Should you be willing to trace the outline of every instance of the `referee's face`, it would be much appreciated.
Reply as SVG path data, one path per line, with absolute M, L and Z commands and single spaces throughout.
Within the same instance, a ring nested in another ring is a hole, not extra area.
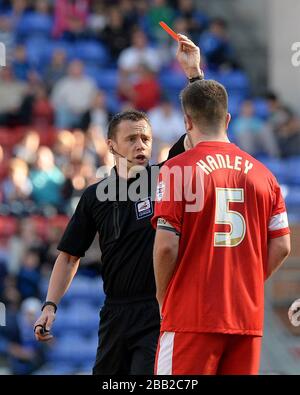
M 128 160 L 127 164 L 128 168 L 137 165 L 143 166 L 147 166 L 148 163 L 151 156 L 152 146 L 152 133 L 151 128 L 147 121 L 143 120 L 136 121 L 124 120 L 118 126 L 116 135 L 116 139 L 114 142 L 115 148 L 114 146 L 115 151 L 116 151 Z

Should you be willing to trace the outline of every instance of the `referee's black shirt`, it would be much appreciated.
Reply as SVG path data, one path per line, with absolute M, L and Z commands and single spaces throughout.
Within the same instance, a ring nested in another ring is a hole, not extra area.
M 151 218 L 153 214 L 153 197 L 151 200 L 151 188 L 155 190 L 157 185 L 151 185 L 151 167 L 144 168 L 148 178 L 148 195 L 136 202 L 129 199 L 125 201 L 119 201 L 119 178 L 116 172 L 112 172 L 111 176 L 87 188 L 84 192 L 58 246 L 58 250 L 65 252 L 73 256 L 83 257 L 93 241 L 98 231 L 100 248 L 102 253 L 101 262 L 101 271 L 105 293 L 108 298 L 115 298 L 123 300 L 142 297 L 155 297 L 155 284 L 153 268 L 153 248 L 155 232 L 151 225 Z M 97 188 L 103 181 L 116 184 L 116 199 L 101 201 L 97 199 Z M 173 147 L 170 152 L 172 157 L 184 151 L 183 143 L 184 135 Z M 126 181 L 128 187 L 137 179 L 133 178 Z M 144 207 L 137 204 L 141 202 L 145 202 Z

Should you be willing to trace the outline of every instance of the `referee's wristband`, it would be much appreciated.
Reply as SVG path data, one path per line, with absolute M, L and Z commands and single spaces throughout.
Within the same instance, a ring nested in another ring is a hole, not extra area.
M 191 83 L 192 83 L 199 80 L 203 80 L 204 78 L 204 72 L 201 70 L 200 74 L 198 76 L 190 78 L 188 78 L 190 84 Z
M 54 313 L 56 313 L 57 309 L 57 306 L 54 302 L 50 301 L 45 301 L 41 309 L 42 312 L 44 308 L 49 305 L 50 307 L 51 305 L 54 309 Z

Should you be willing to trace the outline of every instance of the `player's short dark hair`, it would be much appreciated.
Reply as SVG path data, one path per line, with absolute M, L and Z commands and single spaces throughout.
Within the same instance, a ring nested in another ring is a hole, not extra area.
M 109 139 L 113 139 L 115 138 L 117 133 L 118 125 L 123 121 L 129 120 L 130 121 L 137 122 L 141 120 L 145 120 L 151 127 L 149 119 L 146 113 L 139 111 L 133 110 L 129 110 L 131 111 L 126 111 L 115 114 L 110 121 L 108 127 L 107 138 Z
M 226 116 L 228 112 L 228 95 L 224 86 L 216 81 L 212 80 L 200 80 L 192 83 L 182 90 L 180 97 L 182 106 L 184 113 L 190 116 L 194 122 L 210 130 L 217 129 L 221 126 L 226 123 Z

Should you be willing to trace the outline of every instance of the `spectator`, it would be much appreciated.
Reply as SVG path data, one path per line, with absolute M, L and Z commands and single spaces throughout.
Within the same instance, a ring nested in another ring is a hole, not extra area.
M 120 99 L 124 101 L 131 101 L 135 109 L 142 111 L 148 111 L 154 107 L 158 105 L 160 97 L 160 87 L 155 75 L 151 69 L 145 64 L 139 64 L 137 71 L 136 81 L 132 84 L 129 79 L 124 77 L 120 82 L 119 89 Z
M 24 202 L 29 199 L 32 191 L 32 186 L 29 177 L 29 171 L 27 163 L 21 159 L 17 158 L 10 159 L 9 172 L 8 177 L 4 180 L 2 184 L 3 192 L 3 201 L 11 206 L 15 203 L 19 203 L 17 207 L 19 208 L 20 212 L 16 212 L 15 214 L 22 214 Z
M 30 248 L 24 254 L 19 273 L 17 275 L 17 287 L 19 291 L 23 300 L 29 297 L 39 297 L 39 289 L 41 278 L 39 268 L 40 264 L 40 260 L 38 252 L 34 249 Z
M 153 38 L 157 40 L 165 40 L 165 34 L 159 25 L 159 21 L 163 21 L 170 26 L 172 26 L 175 15 L 175 13 L 173 9 L 167 5 L 167 0 L 154 0 L 151 5 L 147 14 L 147 18 L 148 20 L 150 33 Z
M 68 75 L 57 82 L 54 86 L 51 98 L 55 113 L 55 122 L 57 127 L 62 128 L 70 128 L 77 127 L 83 114 L 88 110 L 93 100 L 96 93 L 96 85 L 93 80 L 83 75 L 83 65 L 79 60 L 75 60 L 69 64 Z
M 193 0 L 178 0 L 178 16 L 184 19 L 187 25 L 188 34 L 187 35 L 193 39 L 197 41 L 199 36 L 206 28 L 208 24 L 208 17 L 197 9 Z
M 279 157 L 279 151 L 275 137 L 269 125 L 254 115 L 254 110 L 252 101 L 248 100 L 243 103 L 240 116 L 235 121 L 232 128 L 234 135 L 239 147 L 252 155 L 256 155 L 263 152 L 273 157 Z
M 218 69 L 223 66 L 232 66 L 233 49 L 230 43 L 228 36 L 228 30 L 227 23 L 221 18 L 216 18 L 211 21 L 208 31 L 203 33 L 200 38 L 200 43 L 199 45 L 203 54 L 205 57 L 207 65 L 210 69 Z
M 286 116 L 286 120 L 282 126 L 279 129 L 277 133 L 278 140 L 278 144 L 280 148 L 282 158 L 285 158 L 293 156 L 300 156 L 300 119 L 293 112 L 288 109 L 285 109 Z
M 67 130 L 60 131 L 56 139 L 53 149 L 55 159 L 55 163 L 57 167 L 61 169 L 65 166 L 67 166 L 71 159 L 71 155 L 75 145 L 75 139 L 74 135 L 71 131 Z
M 137 67 L 141 64 L 147 65 L 152 71 L 157 72 L 161 68 L 162 64 L 157 50 L 149 46 L 145 33 L 141 30 L 137 29 L 132 33 L 131 46 L 120 53 L 120 56 L 118 61 L 118 65 L 122 73 L 130 74 L 136 72 Z
M 75 39 L 81 36 L 84 32 L 87 20 L 89 8 L 89 0 L 61 0 L 55 2 L 54 15 L 54 27 L 53 34 L 55 38 L 61 37 L 65 32 L 67 38 L 71 39 Z
M 182 134 L 184 130 L 184 124 L 183 120 L 182 115 L 172 104 L 170 100 L 167 96 L 164 96 L 161 101 L 160 105 L 155 108 L 149 112 L 149 118 L 152 126 L 153 136 L 158 142 L 170 144 L 174 141 L 178 140 Z
M 92 1 L 91 8 L 91 12 L 88 18 L 87 25 L 88 28 L 92 37 L 98 37 L 107 24 L 107 17 L 105 11 L 105 7 L 103 3 L 98 1 Z
M 37 132 L 33 130 L 29 130 L 19 144 L 14 147 L 14 152 L 15 156 L 23 160 L 30 166 L 31 166 L 35 163 L 36 159 L 37 150 L 38 150 L 40 143 L 40 136 Z
M 18 80 L 26 81 L 27 80 L 27 76 L 30 69 L 30 66 L 27 60 L 26 51 L 26 49 L 24 45 L 19 45 L 15 47 L 13 58 L 12 66 L 14 74 Z
M 31 124 L 35 127 L 48 127 L 53 124 L 54 115 L 53 113 L 53 109 L 47 94 L 46 88 L 42 83 L 36 87 L 33 97 L 32 110 L 32 115 Z
M 126 24 L 123 16 L 117 8 L 110 8 L 108 16 L 108 23 L 99 36 L 103 41 L 106 45 L 110 52 L 111 57 L 114 62 L 116 62 L 120 54 L 123 50 L 129 46 L 130 42 L 130 30 Z
M 1 337 L 6 340 L 7 348 L 7 357 L 11 373 L 16 375 L 25 374 L 30 374 L 37 370 L 45 361 L 44 350 L 45 346 L 37 343 L 34 339 L 32 328 L 32 326 L 41 308 L 41 302 L 35 298 L 29 298 L 24 300 L 18 313 L 9 310 L 7 314 L 7 324 L 1 332 Z
M 99 90 L 96 95 L 93 101 L 90 109 L 83 115 L 80 126 L 81 126 L 81 129 L 86 130 L 90 127 L 96 126 L 101 129 L 102 133 L 106 132 L 109 120 L 112 115 L 107 109 L 106 96 L 104 91 Z
M 55 166 L 53 152 L 47 147 L 41 146 L 37 153 L 37 159 L 36 168 L 30 172 L 30 177 L 33 188 L 32 193 L 32 197 L 35 203 L 39 205 L 53 205 L 61 209 L 62 202 L 63 203 L 61 195 L 61 188 L 64 181 L 64 177 L 60 169 Z
M 23 82 L 16 79 L 11 68 L 8 66 L 0 69 L 0 125 L 11 126 L 20 124 L 24 124 L 24 120 L 28 114 L 24 114 L 23 108 L 24 108 L 27 91 L 28 86 Z
M 60 79 L 64 77 L 67 71 L 67 62 L 66 55 L 65 51 L 61 48 L 57 48 L 59 49 L 54 50 L 49 66 L 45 69 L 44 79 L 47 85 L 48 90 L 51 91 L 53 87 Z
M 6 51 L 6 59 L 7 63 L 10 63 L 12 58 L 13 50 L 15 43 L 15 39 L 11 24 L 11 22 L 8 16 L 4 15 L 0 15 L 0 42 L 1 42 L 5 45 Z
M 8 245 L 9 263 L 8 268 L 9 274 L 16 275 L 20 272 L 21 264 L 27 250 L 32 248 L 36 251 L 39 251 L 40 257 L 40 261 L 43 261 L 44 247 L 45 246 L 44 242 L 37 233 L 36 226 L 32 217 L 27 218 L 19 219 L 18 227 L 16 232 L 10 239 Z

